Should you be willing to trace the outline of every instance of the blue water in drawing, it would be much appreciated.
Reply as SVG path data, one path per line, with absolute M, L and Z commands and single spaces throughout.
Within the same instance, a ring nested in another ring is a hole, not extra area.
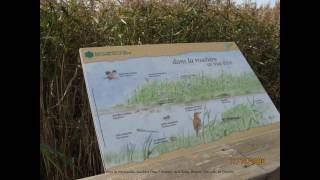
M 159 107 L 155 109 L 149 109 L 145 111 L 140 111 L 137 113 L 133 110 L 131 115 L 121 119 L 112 119 L 112 114 L 101 115 L 100 118 L 102 129 L 104 129 L 103 134 L 106 141 L 106 151 L 118 152 L 122 147 L 128 143 L 133 143 L 138 145 L 136 146 L 141 148 L 149 133 L 139 132 L 135 130 L 139 128 L 150 130 L 158 131 L 161 133 L 153 133 L 153 138 L 158 138 L 174 136 L 178 134 L 190 135 L 195 133 L 192 122 L 193 112 L 185 112 L 185 106 L 181 105 L 172 105 L 174 106 L 163 107 Z M 221 114 L 231 108 L 239 104 L 248 103 L 248 99 L 259 99 L 264 101 L 264 103 L 256 106 L 263 112 L 264 117 L 261 121 L 261 124 L 268 124 L 279 121 L 280 116 L 269 97 L 266 93 L 261 93 L 257 94 L 247 95 L 230 98 L 231 103 L 226 104 L 221 102 L 221 100 L 211 100 L 201 103 L 196 103 L 193 105 L 201 105 L 203 108 L 197 111 L 202 112 L 205 105 L 207 109 L 210 110 L 213 116 L 217 115 L 217 122 L 221 122 Z M 167 121 L 162 118 L 170 114 L 170 121 L 178 120 L 177 126 L 162 128 L 160 124 Z M 128 139 L 116 139 L 116 133 L 132 132 Z M 269 120 L 268 116 L 273 116 L 273 118 Z
M 194 73 L 203 73 L 215 76 L 219 75 L 222 71 L 231 74 L 239 74 L 245 72 L 252 72 L 250 67 L 242 55 L 240 51 L 230 51 L 226 52 L 197 52 L 184 54 L 176 56 L 145 57 L 141 58 L 134 58 L 127 61 L 103 62 L 85 64 L 85 71 L 89 86 L 93 88 L 95 98 L 98 109 L 107 109 L 115 105 L 124 103 L 130 96 L 133 90 L 146 81 L 145 78 L 149 74 L 154 73 L 167 72 L 167 74 L 158 78 L 167 78 L 171 80 L 177 79 L 180 75 Z M 185 64 L 173 65 L 172 62 L 174 58 L 179 59 L 186 59 L 189 58 L 196 58 L 215 57 L 220 61 L 225 60 L 232 61 L 232 65 L 223 67 L 223 71 L 221 66 L 207 66 L 207 63 L 201 63 Z M 105 72 L 113 70 L 113 69 L 117 70 L 118 74 L 132 72 L 137 72 L 137 75 L 130 77 L 123 77 L 116 80 L 107 81 Z

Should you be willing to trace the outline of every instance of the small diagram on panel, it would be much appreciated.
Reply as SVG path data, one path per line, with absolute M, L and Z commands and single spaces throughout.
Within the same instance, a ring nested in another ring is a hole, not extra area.
M 105 72 L 106 76 L 105 78 L 109 80 L 113 80 L 118 79 L 118 75 L 116 70 L 111 70 L 113 71 L 107 71 Z

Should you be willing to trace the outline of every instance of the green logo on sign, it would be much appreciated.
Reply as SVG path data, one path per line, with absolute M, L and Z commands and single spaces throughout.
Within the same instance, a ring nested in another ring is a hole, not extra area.
M 89 51 L 85 52 L 85 57 L 90 58 L 92 58 L 94 56 L 93 52 Z
M 128 55 L 132 53 L 125 50 L 121 50 L 123 51 L 108 51 L 96 52 L 88 51 L 84 53 L 85 57 L 87 58 L 91 58 L 95 56 L 95 57 L 102 56 L 120 55 Z
M 232 48 L 230 47 L 234 44 L 230 43 L 224 43 L 225 49 L 227 49 Z

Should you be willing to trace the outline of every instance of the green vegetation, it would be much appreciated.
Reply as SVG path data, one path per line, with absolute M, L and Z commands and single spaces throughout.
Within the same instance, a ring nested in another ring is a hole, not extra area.
M 211 142 L 220 138 L 228 135 L 234 132 L 239 132 L 250 128 L 257 127 L 261 118 L 257 112 L 250 105 L 246 104 L 240 104 L 223 113 L 222 119 L 238 117 L 237 119 L 232 120 L 228 121 L 224 121 L 217 123 L 216 119 L 211 112 L 205 109 L 204 114 L 202 118 L 203 124 L 206 124 L 198 137 L 194 134 L 188 135 L 187 136 L 183 135 L 178 136 L 176 141 L 167 143 L 160 144 L 156 147 L 154 147 L 155 151 L 159 153 L 159 154 L 167 152 L 181 148 L 187 148 L 198 144 Z
M 127 45 L 165 43 L 235 41 L 277 106 L 280 107 L 280 65 L 280 51 L 279 32 L 280 2 L 274 8 L 268 7 L 259 8 L 248 4 L 244 6 L 237 6 L 231 3 L 207 1 L 203 3 L 192 1 L 180 1 L 176 3 L 158 2 L 151 0 L 147 2 L 143 1 L 124 1 L 123 5 L 118 5 L 112 1 L 78 1 L 72 0 L 61 3 L 41 0 L 40 14 L 40 144 L 40 179 L 47 180 L 56 180 L 61 179 L 66 180 L 77 179 L 102 173 L 103 168 L 83 77 L 79 56 L 79 48 L 86 47 L 117 45 Z M 96 6 L 101 8 L 95 11 Z
M 123 164 L 123 163 L 132 162 L 137 162 L 145 160 L 152 156 L 153 150 L 151 146 L 153 141 L 152 135 L 150 134 L 145 140 L 142 149 L 138 149 L 135 144 L 130 143 L 125 146 L 122 151 L 118 152 L 105 152 L 104 155 L 105 160 L 108 162 L 109 166 Z
M 127 106 L 131 107 L 137 105 L 149 106 L 150 105 L 158 105 L 166 102 L 175 103 L 184 103 L 214 99 L 229 96 L 234 96 L 246 94 L 259 92 L 263 92 L 263 88 L 260 83 L 258 79 L 252 73 L 247 73 L 237 76 L 222 74 L 215 78 L 201 74 L 178 80 L 174 81 L 168 81 L 164 80 L 160 81 L 153 81 L 149 83 L 142 86 L 136 90 L 133 96 L 128 101 Z M 116 106 L 121 108 L 121 105 Z M 126 107 L 123 104 L 122 107 Z
M 123 151 L 117 152 L 108 152 L 103 154 L 104 158 L 108 163 L 109 166 L 117 165 L 129 162 L 138 162 L 148 158 L 145 158 L 144 155 L 144 151 L 136 149 L 134 144 L 128 144 L 126 148 L 123 149 Z
M 203 143 L 208 143 L 214 141 L 230 134 L 234 132 L 238 132 L 250 129 L 251 128 L 256 127 L 260 124 L 259 122 L 262 118 L 256 110 L 254 105 L 249 103 L 238 105 L 228 110 L 222 114 L 222 122 L 217 123 L 217 118 L 215 115 L 213 118 L 213 114 L 205 108 L 202 118 L 202 123 L 204 127 L 198 137 L 196 134 L 181 135 L 177 136 L 175 141 L 171 141 L 163 143 L 156 145 L 152 145 L 153 140 L 151 135 L 146 138 L 144 145 L 141 150 L 137 149 L 131 149 L 126 148 L 125 150 L 118 153 L 107 153 L 105 156 L 107 161 L 111 164 L 124 163 L 133 161 L 138 162 L 149 158 L 155 156 L 168 152 L 182 148 L 187 148 Z
M 151 145 L 153 140 L 152 138 L 152 134 L 150 134 L 145 141 L 143 148 L 143 156 L 144 160 L 149 158 L 152 152 Z

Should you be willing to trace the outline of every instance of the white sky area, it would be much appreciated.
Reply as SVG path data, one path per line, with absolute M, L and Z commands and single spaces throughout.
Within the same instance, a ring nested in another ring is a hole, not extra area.
M 278 0 L 251 0 L 252 3 L 257 3 L 258 6 L 270 4 L 272 6 L 274 6 L 277 1 Z M 246 0 L 232 0 L 238 4 L 243 4 L 241 3 L 248 1 Z M 279 1 L 280 3 L 280 0 Z

